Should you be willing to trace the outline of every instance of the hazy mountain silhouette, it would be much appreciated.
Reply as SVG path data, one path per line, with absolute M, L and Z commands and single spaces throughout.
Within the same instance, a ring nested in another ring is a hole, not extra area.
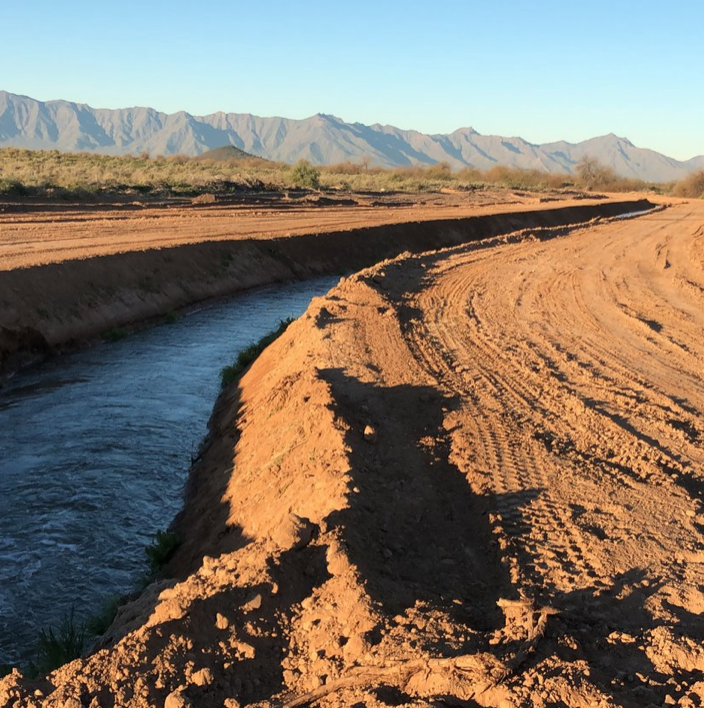
M 146 151 L 154 155 L 184 154 L 194 156 L 225 145 L 231 145 L 254 155 L 277 161 L 294 162 L 303 158 L 317 164 L 331 163 L 368 157 L 373 163 L 387 167 L 448 162 L 454 170 L 469 166 L 485 169 L 498 165 L 543 169 L 552 172 L 572 172 L 583 155 L 590 155 L 622 175 L 654 181 L 666 181 L 678 179 L 695 170 L 704 168 L 704 155 L 683 163 L 651 150 L 636 147 L 628 140 L 611 134 L 574 144 L 563 141 L 536 146 L 520 138 L 481 135 L 471 128 L 461 128 L 447 135 L 433 135 L 376 124 L 369 126 L 358 123 L 349 124 L 331 115 L 319 114 L 303 120 L 220 112 L 205 116 L 193 116 L 185 112 L 166 114 L 150 108 L 95 109 L 87 105 L 60 100 L 44 102 L 0 90 L 0 146 L 99 152 L 109 154 L 136 154 Z

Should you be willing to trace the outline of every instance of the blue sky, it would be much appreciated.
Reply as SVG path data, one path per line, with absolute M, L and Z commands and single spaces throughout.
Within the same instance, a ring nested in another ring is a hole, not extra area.
M 612 132 L 682 160 L 704 153 L 704 1 L 611 0 L 522 2 L 518 0 L 435 2 L 279 0 L 239 2 L 122 1 L 118 3 L 78 0 L 21 2 L 1 0 L 0 88 L 44 100 L 60 98 L 113 108 L 145 104 L 170 113 L 181 109 L 199 115 L 219 110 L 301 118 L 321 112 L 368 124 L 378 122 L 440 134 L 468 125 L 485 134 L 519 135 L 535 143 L 566 139 L 573 142 Z

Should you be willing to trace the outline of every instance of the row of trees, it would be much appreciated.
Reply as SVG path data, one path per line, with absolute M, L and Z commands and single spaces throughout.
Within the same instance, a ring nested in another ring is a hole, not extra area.
M 439 181 L 495 184 L 517 188 L 543 188 L 576 187 L 591 190 L 616 191 L 641 190 L 653 186 L 642 180 L 621 177 L 611 168 L 604 165 L 591 156 L 585 156 L 577 164 L 573 175 L 552 173 L 502 166 L 497 166 L 486 171 L 470 167 L 454 172 L 448 162 L 441 162 L 428 166 L 417 165 L 392 169 L 386 169 L 372 165 L 370 157 L 365 157 L 355 162 L 350 161 L 316 168 L 306 161 L 301 161 L 293 167 L 293 181 L 300 186 L 318 188 L 321 174 L 357 176 L 366 174 L 387 175 L 391 181 L 405 177 Z
M 373 165 L 370 158 L 331 165 L 315 166 L 305 161 L 292 165 L 250 157 L 224 160 L 179 156 L 164 158 L 138 157 L 23 150 L 14 148 L 0 148 L 0 195 L 51 194 L 58 196 L 77 196 L 96 193 L 121 193 L 195 195 L 210 193 L 227 193 L 241 189 L 284 189 L 294 186 L 313 189 L 336 189 L 346 191 L 431 191 L 439 189 L 471 190 L 491 186 L 526 191 L 544 191 L 566 189 L 583 189 L 599 191 L 657 191 L 685 197 L 701 197 L 704 193 L 704 171 L 691 175 L 677 184 L 656 185 L 621 177 L 594 158 L 584 157 L 576 166 L 574 174 L 552 173 L 535 169 L 528 170 L 499 165 L 484 171 L 469 166 L 455 172 L 446 161 L 431 165 L 413 165 L 389 169 Z

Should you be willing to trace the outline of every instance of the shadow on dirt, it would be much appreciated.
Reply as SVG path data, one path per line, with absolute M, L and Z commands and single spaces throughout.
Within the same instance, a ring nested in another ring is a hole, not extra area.
M 124 705 L 136 704 L 163 705 L 167 694 L 185 684 L 187 688 L 181 695 L 193 705 L 225 705 L 225 700 L 235 698 L 243 705 L 268 700 L 284 688 L 282 660 L 289 649 L 289 639 L 279 630 L 290 622 L 294 608 L 328 578 L 324 547 L 313 546 L 284 552 L 269 569 L 273 583 L 265 581 L 249 585 L 229 585 L 205 598 L 198 598 L 186 606 L 187 619 L 170 619 L 158 624 L 158 629 L 149 633 L 140 662 L 145 666 L 158 666 L 171 680 L 123 685 L 118 698 L 106 687 L 90 693 L 84 684 L 83 705 L 88 705 L 95 695 L 103 708 L 111 708 L 117 703 Z M 184 680 L 191 674 L 206 667 L 211 671 L 212 681 Z
M 170 527 L 184 542 L 167 568 L 168 572 L 181 580 L 201 566 L 204 555 L 217 557 L 222 554 L 233 552 L 245 546 L 251 540 L 242 534 L 242 530 L 228 522 L 231 505 L 223 502 L 232 471 L 230 466 L 219 463 L 214 465 L 212 461 L 232 460 L 239 435 L 238 429 L 233 423 L 238 419 L 241 406 L 239 385 L 234 391 L 225 391 L 217 400 L 208 425 L 209 431 L 192 465 L 184 491 L 185 503 Z
M 549 657 L 556 657 L 567 664 L 586 666 L 588 670 L 580 669 L 580 674 L 589 676 L 589 681 L 624 708 L 638 708 L 642 706 L 674 704 L 685 692 L 688 684 L 701 679 L 703 673 L 674 669 L 666 673 L 658 672 L 649 655 L 644 628 L 653 628 L 663 622 L 655 622 L 648 606 L 651 597 L 657 593 L 661 583 L 649 578 L 647 570 L 635 569 L 619 575 L 609 587 L 590 587 L 563 594 L 552 587 L 545 587 L 545 595 L 559 612 L 549 625 L 545 638 L 531 663 L 535 664 Z M 701 635 L 701 630 L 695 631 L 699 621 L 686 613 L 677 618 L 673 627 L 675 634 Z M 560 702 L 546 702 L 548 706 L 565 705 Z M 649 651 L 661 651 L 652 647 Z
M 493 550 L 485 500 L 473 494 L 466 479 L 449 460 L 449 445 L 443 423 L 446 413 L 457 404 L 454 399 L 443 397 L 432 387 L 405 385 L 383 388 L 354 379 L 338 369 L 326 369 L 319 374 L 331 387 L 337 415 L 347 423 L 352 482 L 349 508 L 333 513 L 327 520 L 330 527 L 339 526 L 351 560 L 365 580 L 368 593 L 392 617 L 419 603 L 428 611 L 441 610 L 454 620 L 481 631 L 501 626 L 504 617 L 495 603 L 512 592 L 505 572 Z M 364 435 L 365 426 L 371 426 L 375 433 Z
M 517 517 L 540 496 L 542 490 L 534 489 L 487 498 L 474 494 L 465 476 L 452 464 L 445 418 L 459 404 L 456 398 L 444 396 L 432 387 L 405 385 L 382 387 L 360 381 L 337 369 L 326 369 L 319 374 L 331 386 L 336 414 L 346 423 L 352 476 L 349 508 L 336 512 L 326 519 L 330 526 L 339 528 L 350 558 L 364 580 L 368 592 L 390 618 L 414 608 L 425 621 L 435 612 L 443 613 L 450 621 L 484 633 L 501 628 L 505 618 L 495 603 L 501 598 L 516 598 L 518 589 L 511 584 L 491 534 L 487 511 L 501 509 L 502 514 Z M 618 575 L 609 586 L 595 577 L 591 586 L 567 592 L 551 582 L 545 574 L 531 571 L 531 554 L 517 544 L 506 551 L 516 557 L 535 594 L 536 606 L 550 606 L 558 613 L 549 618 L 545 635 L 522 667 L 517 678 L 539 664 L 543 681 L 571 670 L 588 671 L 589 683 L 624 706 L 662 705 L 668 696 L 678 699 L 695 678 L 691 671 L 673 670 L 673 676 L 657 672 L 645 630 L 658 626 L 649 606 L 660 585 L 641 568 Z M 694 615 L 673 607 L 674 630 L 692 638 L 699 636 Z M 431 633 L 418 644 L 450 656 L 448 636 L 432 638 Z M 570 687 L 576 701 L 582 684 L 578 680 Z M 521 525 L 513 523 L 512 536 L 521 538 Z M 544 700 L 546 706 L 565 705 L 564 697 L 557 701 Z M 569 558 L 564 558 L 564 572 L 571 573 Z M 462 651 L 475 651 L 477 646 L 465 646 Z M 510 642 L 498 651 L 510 651 Z M 363 434 L 368 425 L 374 433 Z

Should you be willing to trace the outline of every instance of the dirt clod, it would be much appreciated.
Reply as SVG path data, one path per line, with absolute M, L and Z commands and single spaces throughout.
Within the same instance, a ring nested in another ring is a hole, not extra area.
M 363 432 L 364 439 L 368 442 L 373 443 L 377 440 L 377 431 L 374 427 L 370 425 L 366 425 Z
M 192 705 L 190 700 L 182 694 L 182 688 L 172 692 L 166 697 L 164 704 L 164 708 L 188 708 Z
M 284 550 L 292 549 L 299 550 L 309 544 L 316 529 L 316 526 L 309 519 L 303 518 L 295 514 L 289 514 L 285 519 L 272 530 L 271 539 Z

